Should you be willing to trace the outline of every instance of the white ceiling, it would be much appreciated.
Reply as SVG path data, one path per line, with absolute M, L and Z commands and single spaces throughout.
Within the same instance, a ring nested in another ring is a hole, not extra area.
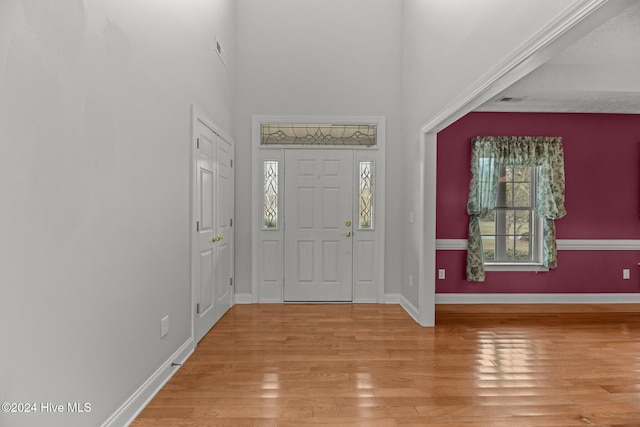
M 640 114 L 640 1 L 638 3 L 605 23 L 529 74 L 478 108 L 477 111 L 552 112 L 588 112 Z

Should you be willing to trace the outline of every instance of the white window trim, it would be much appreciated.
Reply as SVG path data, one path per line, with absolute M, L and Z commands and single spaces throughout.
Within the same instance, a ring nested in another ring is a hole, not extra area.
M 545 272 L 549 271 L 549 268 L 543 266 L 543 255 L 544 235 L 543 228 L 544 226 L 542 218 L 537 216 L 536 196 L 538 183 L 538 172 L 536 167 L 535 179 L 534 177 L 532 184 L 533 190 L 531 193 L 531 202 L 534 207 L 533 211 L 535 218 L 535 227 L 536 231 L 535 236 L 536 243 L 535 248 L 537 252 L 537 258 L 538 262 L 524 262 L 502 261 L 483 261 L 485 271 L 532 272 Z
M 522 263 L 514 264 L 502 263 L 498 264 L 488 263 L 484 264 L 485 271 L 496 271 L 519 272 L 546 272 L 550 269 L 540 264 L 526 264 Z

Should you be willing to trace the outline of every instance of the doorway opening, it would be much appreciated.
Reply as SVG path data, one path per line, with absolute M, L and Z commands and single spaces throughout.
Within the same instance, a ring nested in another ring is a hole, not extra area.
M 255 116 L 253 132 L 253 261 L 251 302 L 384 302 L 384 118 L 289 117 Z

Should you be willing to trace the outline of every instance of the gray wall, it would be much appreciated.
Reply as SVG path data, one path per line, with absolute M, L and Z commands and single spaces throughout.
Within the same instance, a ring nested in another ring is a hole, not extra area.
M 235 130 L 237 163 L 236 176 L 236 215 L 238 227 L 236 231 L 236 293 L 251 293 L 251 115 L 384 115 L 387 119 L 386 255 L 387 261 L 385 273 L 386 293 L 399 293 L 401 230 L 396 214 L 402 204 L 402 140 L 400 110 L 401 72 L 401 26 L 402 2 L 385 0 L 273 0 L 240 0 L 237 4 L 238 28 L 237 32 L 238 76 Z
M 0 7 L 0 290 L 0 402 L 90 402 L 93 410 L 84 415 L 0 414 L 0 426 L 100 425 L 177 350 L 191 338 L 189 234 L 190 200 L 190 109 L 193 102 L 230 134 L 232 127 L 232 107 L 235 72 L 235 9 L 234 0 L 162 1 L 97 0 L 87 1 L 3 0 Z M 214 50 L 216 33 L 231 56 L 224 68 Z M 170 334 L 160 340 L 160 318 L 170 315 Z
M 118 409 L 166 360 L 191 338 L 189 226 L 189 171 L 190 105 L 195 104 L 236 140 L 236 292 L 251 292 L 251 116 L 255 114 L 312 115 L 383 115 L 387 117 L 386 294 L 402 293 L 411 304 L 419 306 L 417 283 L 434 279 L 419 277 L 419 226 L 422 219 L 424 189 L 432 186 L 419 180 L 431 151 L 420 152 L 420 128 L 522 43 L 575 0 L 493 0 L 474 3 L 445 0 L 237 0 L 138 0 L 83 1 L 7 0 L 0 2 L 0 294 L 0 402 L 92 402 L 92 412 L 82 415 L 0 415 L 0 426 L 99 425 Z M 214 51 L 216 34 L 227 52 L 227 66 L 223 66 Z M 160 340 L 160 318 L 170 315 L 171 333 Z M 408 212 L 415 212 L 417 222 L 409 225 Z M 407 287 L 408 275 L 414 275 L 414 288 Z

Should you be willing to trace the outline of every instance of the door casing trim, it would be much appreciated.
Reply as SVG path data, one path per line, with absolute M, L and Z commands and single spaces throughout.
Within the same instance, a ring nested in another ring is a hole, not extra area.
M 374 275 L 375 289 L 366 289 L 372 294 L 361 295 L 356 291 L 357 282 L 354 277 L 354 303 L 384 303 L 384 283 L 385 193 L 385 139 L 386 133 L 384 116 L 295 116 L 253 115 L 252 120 L 252 201 L 251 205 L 252 225 L 252 246 L 251 303 L 283 303 L 284 260 L 283 255 L 283 232 L 279 229 L 279 235 L 273 230 L 266 231 L 274 238 L 266 240 L 262 226 L 262 207 L 261 203 L 262 191 L 262 160 L 277 160 L 284 164 L 284 152 L 287 148 L 280 146 L 260 146 L 260 124 L 271 123 L 321 124 L 325 123 L 350 125 L 364 123 L 377 125 L 378 133 L 376 147 L 352 146 L 354 147 L 305 146 L 304 149 L 353 149 L 356 163 L 363 160 L 373 160 L 376 165 L 375 213 L 377 222 L 375 239 L 377 251 L 376 257 L 377 267 Z M 264 241 L 276 248 L 275 253 L 280 255 L 278 260 L 274 261 L 279 272 L 275 277 L 281 277 L 280 281 L 274 280 L 268 283 L 263 280 L 264 266 L 262 260 L 263 252 L 262 248 Z M 279 195 L 284 193 L 284 180 L 279 180 Z M 293 150 L 301 146 L 291 146 Z

